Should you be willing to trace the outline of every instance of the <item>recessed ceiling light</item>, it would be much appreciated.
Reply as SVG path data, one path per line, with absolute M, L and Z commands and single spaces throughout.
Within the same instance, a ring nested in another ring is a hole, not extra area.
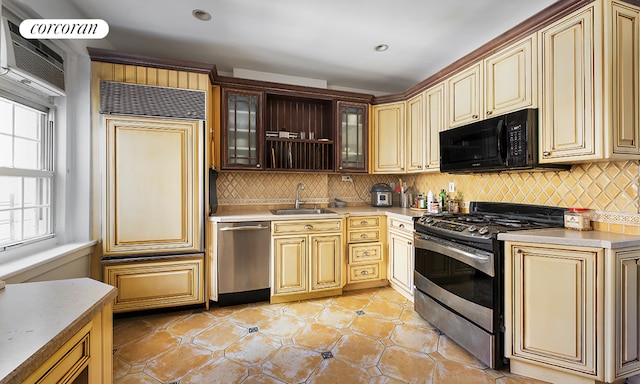
M 386 44 L 381 44 L 374 47 L 374 50 L 378 52 L 382 52 L 388 50 L 389 46 Z
M 192 15 L 196 18 L 202 21 L 207 21 L 211 20 L 212 17 L 211 14 L 203 10 L 199 9 L 196 9 L 192 11 Z

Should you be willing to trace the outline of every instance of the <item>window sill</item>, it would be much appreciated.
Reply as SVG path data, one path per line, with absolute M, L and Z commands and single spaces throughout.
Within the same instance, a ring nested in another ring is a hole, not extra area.
M 34 276 L 50 269 L 53 269 L 85 256 L 90 255 L 93 251 L 93 247 L 98 241 L 92 240 L 93 241 L 64 244 L 62 245 L 54 245 L 44 250 L 35 250 L 34 252 L 18 257 L 7 258 L 6 260 L 0 260 L 0 280 L 5 280 L 8 284 L 21 275 L 25 275 L 25 281 L 30 271 L 34 271 Z

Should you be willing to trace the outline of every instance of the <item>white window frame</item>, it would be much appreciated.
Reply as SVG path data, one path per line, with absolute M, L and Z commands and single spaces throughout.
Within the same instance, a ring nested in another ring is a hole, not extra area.
M 47 226 L 48 230 L 46 234 L 40 236 L 23 239 L 18 240 L 14 242 L 0 245 L 0 260 L 2 260 L 4 255 L 13 249 L 32 244 L 45 242 L 56 237 L 56 224 L 55 214 L 56 198 L 55 194 L 56 188 L 56 177 L 54 168 L 56 161 L 55 156 L 56 152 L 54 124 L 54 106 L 43 101 L 33 101 L 8 92 L 0 92 L 0 97 L 15 104 L 39 111 L 44 113 L 44 120 L 41 135 L 41 143 L 42 169 L 38 170 L 9 167 L 0 167 L 0 176 L 11 176 L 44 178 L 49 180 L 49 214 Z

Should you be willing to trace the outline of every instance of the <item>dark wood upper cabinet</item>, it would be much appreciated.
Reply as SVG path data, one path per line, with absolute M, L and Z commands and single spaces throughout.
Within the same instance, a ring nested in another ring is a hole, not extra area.
M 352 173 L 366 173 L 368 169 L 368 104 L 362 103 L 339 102 L 337 102 L 336 143 L 336 169 L 339 172 Z
M 263 106 L 263 92 L 259 91 L 236 89 L 222 89 L 221 124 L 222 129 L 221 136 L 221 163 L 223 169 L 243 169 L 260 170 L 264 169 L 264 151 Z

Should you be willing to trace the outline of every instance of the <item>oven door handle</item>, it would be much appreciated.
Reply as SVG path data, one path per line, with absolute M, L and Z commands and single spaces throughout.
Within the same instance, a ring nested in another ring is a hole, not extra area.
M 472 266 L 493 277 L 495 276 L 495 274 L 491 260 L 492 259 L 490 254 L 485 255 L 472 253 L 453 246 L 443 244 L 444 240 L 432 238 L 430 236 L 422 235 L 415 238 L 415 248 L 427 249 L 455 259 L 461 262 Z

